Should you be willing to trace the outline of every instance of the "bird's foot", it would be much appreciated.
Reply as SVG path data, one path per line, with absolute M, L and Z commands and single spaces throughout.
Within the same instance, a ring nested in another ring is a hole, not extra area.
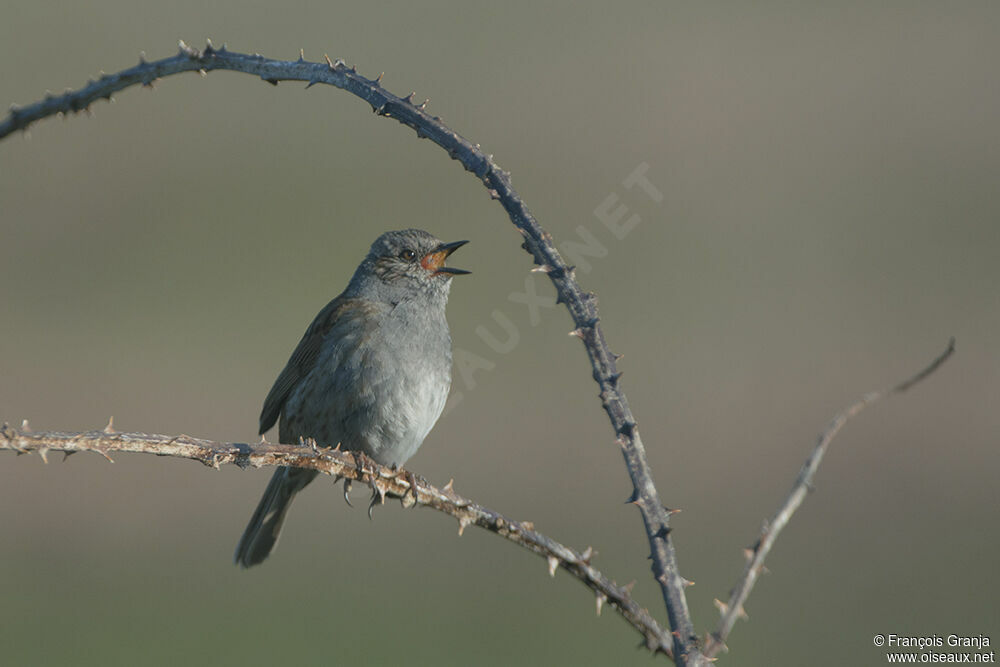
M 378 465 L 374 460 L 362 451 L 351 451 L 350 453 L 354 460 L 355 467 L 359 474 L 358 480 L 363 482 L 366 474 L 371 478 L 375 476 L 375 472 Z
M 385 500 L 385 489 L 373 481 L 371 483 L 372 493 L 368 509 L 368 516 L 371 521 L 373 518 L 373 511 L 376 504 L 384 504 Z
M 404 471 L 404 476 L 410 487 L 410 493 L 406 495 L 409 502 L 409 507 L 415 507 L 418 502 L 417 485 L 418 487 L 418 476 L 409 471 Z M 425 486 L 429 485 L 427 481 L 420 476 L 419 481 Z

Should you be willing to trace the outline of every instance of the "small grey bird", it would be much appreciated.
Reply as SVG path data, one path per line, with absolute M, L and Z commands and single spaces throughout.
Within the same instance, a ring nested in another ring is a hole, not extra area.
M 470 272 L 443 265 L 449 255 L 468 241 L 444 243 L 423 230 L 413 229 L 383 233 L 373 244 L 344 291 L 323 308 L 312 322 L 266 397 L 260 417 L 261 435 L 279 421 L 279 443 L 298 444 L 301 438 L 313 438 L 320 445 L 361 452 L 385 466 L 403 465 L 417 450 L 441 414 L 450 389 L 452 359 L 451 340 L 445 312 L 452 277 Z M 234 561 L 245 568 L 262 562 L 274 547 L 293 497 L 317 476 L 317 471 L 291 468 L 277 468 L 237 546 Z

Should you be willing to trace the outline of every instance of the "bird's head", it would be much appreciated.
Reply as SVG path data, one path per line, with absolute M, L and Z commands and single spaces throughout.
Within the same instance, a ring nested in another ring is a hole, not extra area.
M 447 296 L 452 276 L 469 274 L 466 270 L 446 266 L 445 262 L 451 253 L 467 243 L 463 241 L 445 243 L 423 230 L 410 229 L 383 233 L 372 245 L 367 256 L 352 279 L 352 285 L 361 291 L 395 302 L 421 294 Z

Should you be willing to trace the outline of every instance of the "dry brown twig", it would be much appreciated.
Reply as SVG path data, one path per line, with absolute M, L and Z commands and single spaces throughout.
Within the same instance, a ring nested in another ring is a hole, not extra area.
M 595 590 L 599 608 L 606 600 L 643 634 L 647 648 L 673 657 L 678 665 L 706 665 L 722 648 L 762 568 L 763 561 L 775 538 L 802 500 L 828 444 L 847 420 L 885 394 L 902 392 L 934 371 L 954 350 L 953 344 L 925 371 L 889 391 L 871 393 L 839 415 L 823 435 L 787 499 L 749 553 L 748 564 L 728 603 L 718 603 L 723 613 L 719 629 L 700 647 L 684 595 L 689 582 L 679 574 L 669 523 L 670 512 L 659 499 L 634 417 L 619 383 L 621 376 L 600 325 L 595 294 L 583 291 L 575 280 L 573 267 L 566 264 L 554 246 L 551 235 L 541 228 L 511 185 L 509 174 L 498 167 L 490 156 L 424 111 L 427 103 L 413 105 L 413 94 L 401 99 L 381 87 L 382 76 L 369 80 L 341 61 L 307 62 L 302 54 L 297 61 L 283 61 L 207 47 L 199 51 L 181 43 L 178 55 L 152 62 L 141 59 L 137 66 L 90 82 L 86 87 L 24 107 L 14 107 L 0 125 L 0 139 L 47 116 L 89 110 L 91 103 L 134 85 L 150 86 L 159 78 L 183 72 L 206 72 L 218 69 L 251 73 L 272 84 L 289 80 L 335 85 L 367 101 L 377 115 L 393 118 L 415 130 L 418 137 L 431 139 L 482 181 L 492 198 L 499 201 L 525 240 L 522 247 L 532 256 L 537 270 L 546 273 L 557 290 L 557 301 L 566 304 L 576 328 L 570 333 L 582 340 L 600 390 L 599 395 L 621 449 L 634 488 L 630 502 L 640 510 L 651 551 L 652 568 L 664 598 L 671 632 L 665 632 L 648 613 L 633 602 L 626 588 L 611 583 L 590 565 L 590 551 L 580 554 L 534 531 L 526 522 L 516 522 L 455 495 L 448 485 L 442 490 L 418 483 L 415 502 L 455 516 L 461 527 L 477 524 L 546 557 L 552 573 L 559 565 Z M 387 469 L 357 469 L 351 456 L 338 451 L 305 446 L 223 444 L 190 438 L 118 433 L 109 430 L 85 433 L 34 433 L 5 426 L 0 435 L 0 448 L 39 452 L 44 460 L 48 451 L 95 451 L 107 457 L 110 451 L 146 452 L 191 458 L 213 466 L 228 462 L 243 466 L 288 465 L 311 468 L 372 484 L 379 494 L 414 499 L 407 477 Z

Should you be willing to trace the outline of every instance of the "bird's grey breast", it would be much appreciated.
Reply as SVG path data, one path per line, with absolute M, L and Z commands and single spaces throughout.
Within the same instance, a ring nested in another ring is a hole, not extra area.
M 451 340 L 444 314 L 444 305 L 405 301 L 394 305 L 368 302 L 364 312 L 355 318 L 350 311 L 341 315 L 325 336 L 315 365 L 290 395 L 282 416 L 282 428 L 295 440 L 299 437 L 313 437 L 322 445 L 334 446 L 339 443 L 343 449 L 362 451 L 384 465 L 401 465 L 414 454 L 441 414 L 450 388 L 451 370 Z

